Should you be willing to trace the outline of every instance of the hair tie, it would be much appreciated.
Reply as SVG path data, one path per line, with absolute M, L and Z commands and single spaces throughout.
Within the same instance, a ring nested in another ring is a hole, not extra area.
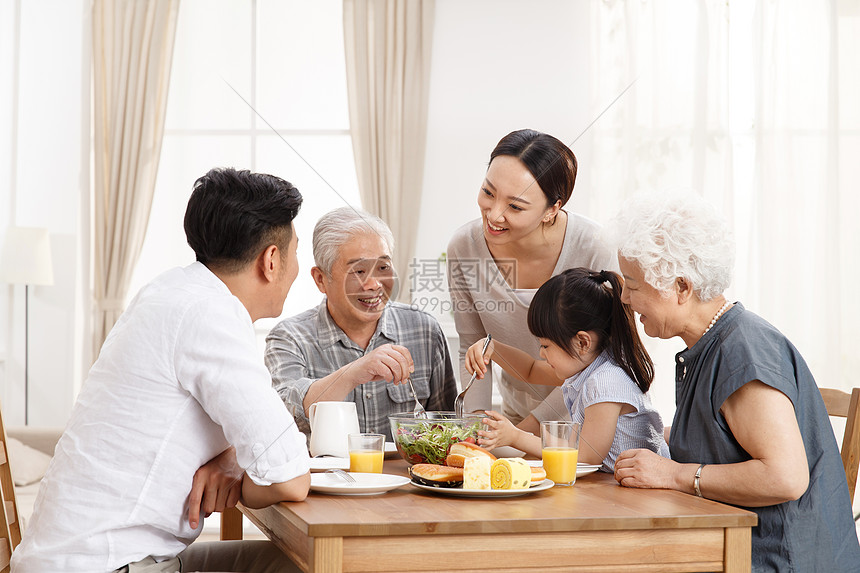
M 611 282 L 608 274 L 606 270 L 602 270 L 598 272 L 592 272 L 591 277 L 596 283 L 601 284 L 607 282 Z
M 603 286 L 609 292 L 613 291 L 615 283 L 612 280 L 612 271 L 602 270 L 596 273 L 596 278 L 599 285 Z

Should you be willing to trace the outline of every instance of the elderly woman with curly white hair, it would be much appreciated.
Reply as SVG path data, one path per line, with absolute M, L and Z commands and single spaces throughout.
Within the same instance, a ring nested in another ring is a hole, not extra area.
M 860 548 L 853 523 L 846 479 L 837 444 L 818 387 L 800 353 L 777 329 L 736 302 L 728 302 L 722 294 L 731 281 L 735 247 L 726 223 L 707 203 L 696 199 L 638 199 L 626 205 L 611 227 L 617 243 L 620 267 L 625 279 L 622 298 L 639 316 L 647 335 L 664 339 L 680 337 L 687 347 L 676 355 L 676 412 L 669 438 L 670 460 L 647 450 L 629 450 L 618 455 L 614 475 L 622 486 L 672 489 L 747 508 L 758 513 L 759 523 L 752 533 L 752 571 L 860 571 Z

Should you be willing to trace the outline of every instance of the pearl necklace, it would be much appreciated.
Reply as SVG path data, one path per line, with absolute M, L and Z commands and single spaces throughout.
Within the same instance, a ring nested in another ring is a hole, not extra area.
M 718 311 L 714 316 L 707 328 L 704 331 L 702 336 L 708 333 L 710 329 L 714 326 L 717 321 L 731 305 L 733 303 L 726 301 L 725 303 Z

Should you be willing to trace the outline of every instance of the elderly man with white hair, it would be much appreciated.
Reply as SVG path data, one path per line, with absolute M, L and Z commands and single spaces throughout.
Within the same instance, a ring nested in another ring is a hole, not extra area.
M 662 199 L 637 199 L 627 205 L 614 223 L 620 265 L 625 281 L 622 298 L 639 316 L 647 335 L 664 339 L 679 337 L 687 347 L 676 355 L 676 411 L 668 442 L 671 460 L 642 449 L 622 451 L 615 464 L 615 477 L 623 486 L 673 489 L 750 509 L 758 514 L 759 521 L 752 533 L 752 570 L 756 572 L 860 571 L 860 551 L 852 517 L 845 472 L 821 394 L 801 354 L 781 332 L 738 302 L 727 301 L 723 293 L 731 281 L 735 250 L 730 231 L 724 220 L 706 202 L 690 198 Z
M 310 433 L 307 411 L 311 404 L 320 401 L 351 401 L 356 402 L 360 431 L 385 434 L 391 440 L 388 414 L 412 410 L 414 403 L 409 385 L 401 384 L 411 375 L 417 397 L 427 410 L 451 410 L 457 392 L 455 377 L 445 336 L 435 318 L 420 310 L 389 300 L 396 280 L 391 258 L 394 245 L 392 233 L 384 221 L 366 212 L 348 206 L 327 213 L 318 221 L 313 234 L 313 253 L 316 265 L 311 270 L 314 281 L 325 298 L 319 306 L 281 322 L 268 334 L 265 360 L 273 378 L 273 384 L 303 432 Z

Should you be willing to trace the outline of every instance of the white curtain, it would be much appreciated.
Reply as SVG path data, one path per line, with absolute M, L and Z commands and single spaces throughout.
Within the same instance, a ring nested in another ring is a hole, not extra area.
M 160 154 L 179 0 L 95 0 L 93 7 L 94 149 L 94 299 L 95 314 L 93 338 L 94 360 L 105 338 L 122 311 L 125 297 L 142 245 L 148 222 Z
M 401 279 L 398 300 L 410 301 L 410 266 L 414 253 L 423 179 L 434 5 L 434 0 L 344 0 L 343 11 L 350 124 L 359 189 L 364 208 L 388 222 L 395 239 L 394 265 Z
M 771 322 L 791 339 L 808 362 L 820 386 L 847 388 L 860 385 L 860 301 L 855 293 L 860 280 L 860 82 L 860 12 L 857 3 L 817 0 L 697 0 L 595 0 L 592 4 L 594 109 L 597 114 L 633 80 L 636 84 L 596 123 L 589 136 L 594 149 L 590 180 L 597 218 L 611 218 L 624 198 L 636 192 L 693 190 L 721 208 L 733 223 L 737 242 L 735 278 L 728 295 Z M 664 351 L 658 369 L 660 384 L 673 389 L 671 354 Z

